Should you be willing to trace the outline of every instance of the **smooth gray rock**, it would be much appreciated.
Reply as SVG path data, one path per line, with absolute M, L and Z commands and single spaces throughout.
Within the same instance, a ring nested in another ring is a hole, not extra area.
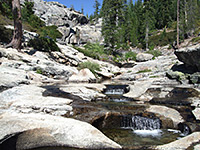
M 148 112 L 155 113 L 170 119 L 172 120 L 174 124 L 174 128 L 177 128 L 177 125 L 182 122 L 184 122 L 184 120 L 180 113 L 176 110 L 165 106 L 151 105 L 147 110 Z
M 144 53 L 138 53 L 136 57 L 136 61 L 141 62 L 147 61 L 152 59 L 153 57 L 153 55 L 152 54 Z
M 72 67 L 68 65 L 60 64 L 49 58 L 49 56 L 45 53 L 38 53 L 38 52 L 33 55 L 31 55 L 24 53 L 18 53 L 17 50 L 13 49 L 8 49 L 0 48 L 0 55 L 5 58 L 11 59 L 13 61 L 7 61 L 7 60 L 2 63 L 3 66 L 28 71 L 34 71 L 48 77 L 54 77 L 58 79 L 63 79 L 67 81 L 70 76 L 74 73 L 78 72 L 78 70 L 74 67 Z
M 61 4 L 57 2 L 48 2 L 41 0 L 31 0 L 29 1 L 34 2 L 34 6 L 35 14 L 39 17 L 49 26 L 49 25 L 64 26 L 68 26 L 72 27 L 78 24 L 84 24 L 88 23 L 88 19 L 82 14 L 80 12 L 74 11 L 69 8 L 68 8 L 62 4 Z M 24 0 L 21 0 L 21 3 L 24 3 Z
M 14 68 L 0 66 L 0 92 L 9 88 L 11 88 L 17 86 L 21 84 L 28 84 L 30 83 L 27 78 L 27 73 L 23 70 L 14 69 Z
M 194 143 L 199 142 L 200 136 L 200 132 L 196 132 L 192 133 L 193 134 L 187 136 L 175 141 L 168 144 L 163 145 L 159 146 L 158 146 L 154 149 L 163 150 L 184 150 L 188 148 L 190 148 L 188 147 Z
M 72 110 L 72 106 L 68 105 L 73 101 L 65 98 L 53 97 L 50 96 L 46 97 L 42 96 L 42 95 L 45 90 L 44 88 L 39 87 L 35 85 L 21 85 L 7 90 L 0 93 L 0 108 L 1 108 L 0 112 L 5 112 L 9 111 L 20 112 L 29 114 L 30 113 L 41 113 L 54 115 L 59 116 L 67 114 L 65 113 L 70 113 Z
M 74 74 L 70 77 L 68 81 L 71 82 L 92 82 L 96 81 L 96 78 L 92 72 L 87 68 L 81 70 L 77 73 L 79 74 Z
M 0 116 L 0 127 L 1 125 L 0 132 L 0 140 L 4 139 L 8 135 L 19 133 L 23 133 L 17 138 L 17 146 L 16 144 L 17 149 L 28 149 L 46 146 L 64 146 L 80 148 L 91 149 L 101 149 L 112 148 L 121 149 L 121 146 L 114 142 L 108 138 L 98 130 L 91 125 L 87 123 L 72 119 L 47 115 L 35 114 L 10 113 L 9 113 L 5 113 Z
M 105 86 L 101 84 L 89 84 L 85 83 L 79 84 L 70 83 L 70 84 L 60 88 L 62 90 L 71 94 L 78 96 L 84 100 L 86 101 L 90 101 L 95 99 L 96 98 L 101 98 L 106 96 L 103 94 L 102 93 L 104 87 L 105 89 Z

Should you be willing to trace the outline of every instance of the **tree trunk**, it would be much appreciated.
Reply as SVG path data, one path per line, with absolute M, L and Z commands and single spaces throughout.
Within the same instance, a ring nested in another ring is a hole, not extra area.
M 5 47 L 12 47 L 18 50 L 19 51 L 21 50 L 22 36 L 22 26 L 21 13 L 20 0 L 12 0 L 12 10 L 14 22 L 14 31 L 12 41 Z
M 185 17 L 185 23 L 187 27 L 188 25 L 188 21 L 187 8 L 187 2 L 188 1 L 184 0 L 184 5 Z
M 147 21 L 146 30 L 145 38 L 146 48 L 146 52 L 148 50 L 149 44 L 148 46 L 149 38 L 149 23 Z
M 177 0 L 177 48 L 179 48 L 179 8 L 180 0 Z

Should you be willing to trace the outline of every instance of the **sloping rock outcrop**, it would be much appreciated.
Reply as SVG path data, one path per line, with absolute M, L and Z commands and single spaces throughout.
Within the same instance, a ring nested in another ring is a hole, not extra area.
M 70 8 L 68 8 L 64 5 L 57 2 L 47 2 L 43 0 L 31 0 L 29 1 L 34 2 L 34 7 L 35 15 L 36 15 L 42 19 L 46 24 L 48 26 L 54 25 L 58 27 L 58 29 L 63 35 L 62 39 L 63 40 L 59 41 L 60 43 L 71 44 L 78 44 L 90 42 L 102 42 L 103 39 L 101 35 L 101 28 L 102 20 L 100 19 L 93 24 L 90 24 L 88 18 L 84 15 L 81 13 Z M 77 32 L 79 32 L 79 36 L 77 39 Z M 24 3 L 25 0 L 21 0 L 21 3 Z
M 35 14 L 43 20 L 48 26 L 50 25 L 63 26 L 72 27 L 78 24 L 86 24 L 88 23 L 88 19 L 84 15 L 79 12 L 75 11 L 70 8 L 68 8 L 64 5 L 57 2 L 48 2 L 41 0 L 31 0 L 29 1 L 34 2 L 34 8 Z M 21 0 L 21 3 L 24 3 L 24 0 Z

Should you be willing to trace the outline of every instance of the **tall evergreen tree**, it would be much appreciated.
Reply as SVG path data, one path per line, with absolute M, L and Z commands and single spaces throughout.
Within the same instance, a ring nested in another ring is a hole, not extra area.
M 144 21 L 143 26 L 144 24 L 145 38 L 145 46 L 146 44 L 145 48 L 148 49 L 149 45 L 149 34 L 150 30 L 154 29 L 155 27 L 155 17 L 154 19 L 155 10 L 152 6 L 151 3 L 152 2 L 148 0 L 144 0 L 143 9 Z
M 95 3 L 93 7 L 95 8 L 94 17 L 96 18 L 100 17 L 99 16 L 100 7 L 99 9 L 100 6 L 100 2 L 99 4 L 98 0 L 95 0 Z
M 104 38 L 104 42 L 106 46 L 108 46 L 111 51 L 114 52 L 115 50 L 115 46 L 120 42 L 119 35 L 119 31 L 121 27 L 121 25 L 123 21 L 123 0 L 104 0 L 103 3 L 101 12 L 103 20 L 102 29 L 102 34 Z
M 134 8 L 133 2 L 134 1 L 130 0 L 128 4 L 127 5 L 125 13 L 125 18 L 124 25 L 125 23 L 124 27 L 125 25 L 124 33 L 123 38 L 124 36 L 124 42 L 128 42 L 130 45 L 135 46 L 138 44 L 138 20 L 136 12 Z

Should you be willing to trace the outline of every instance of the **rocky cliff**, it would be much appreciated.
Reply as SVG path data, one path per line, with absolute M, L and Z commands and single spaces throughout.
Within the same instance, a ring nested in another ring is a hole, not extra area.
M 79 12 L 72 9 L 64 5 L 57 2 L 48 2 L 41 0 L 29 0 L 33 2 L 34 2 L 34 8 L 35 14 L 39 17 L 45 22 L 47 26 L 55 25 L 57 26 L 59 31 L 63 34 L 62 43 L 66 43 L 74 44 L 81 43 L 102 41 L 101 32 L 101 20 L 96 23 L 95 25 L 91 25 L 89 22 L 88 18 Z M 81 39 L 77 40 L 75 35 L 77 30 L 77 28 L 80 32 L 80 38 Z M 21 0 L 21 3 L 24 3 L 25 0 Z

